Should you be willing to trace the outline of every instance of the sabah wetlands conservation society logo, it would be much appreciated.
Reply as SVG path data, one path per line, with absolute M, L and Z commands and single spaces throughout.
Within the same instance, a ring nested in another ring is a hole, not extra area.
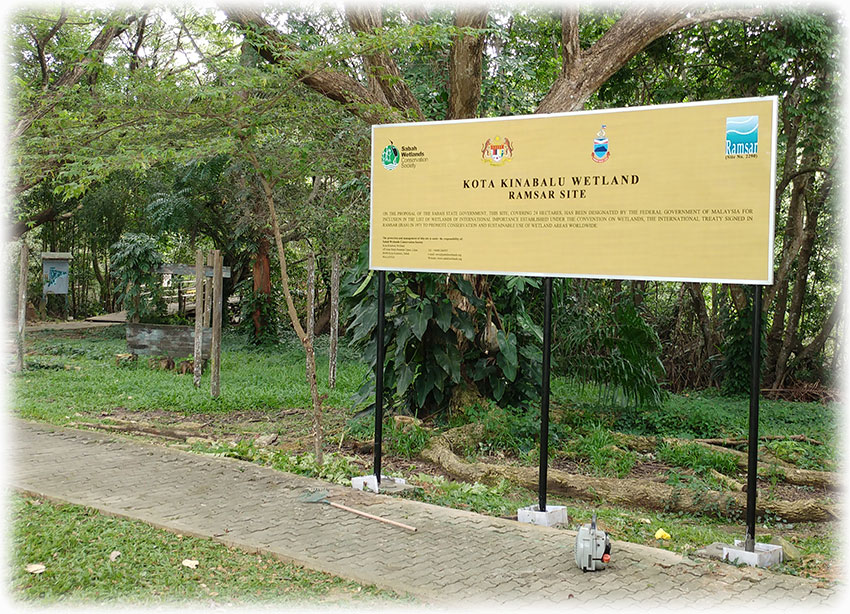
M 512 160 L 513 147 L 509 139 L 496 136 L 491 139 L 487 139 L 482 148 L 482 161 L 487 162 L 494 166 L 500 166 Z
M 754 156 L 758 154 L 758 140 L 759 116 L 741 116 L 739 117 L 726 117 L 726 126 L 725 155 L 728 157 Z
M 602 125 L 593 141 L 592 158 L 595 162 L 600 163 L 605 162 L 610 157 L 609 146 L 609 140 L 605 132 L 606 125 Z
M 388 170 L 392 170 L 396 168 L 400 161 L 400 153 L 397 147 L 391 142 L 383 149 L 381 158 L 383 166 Z

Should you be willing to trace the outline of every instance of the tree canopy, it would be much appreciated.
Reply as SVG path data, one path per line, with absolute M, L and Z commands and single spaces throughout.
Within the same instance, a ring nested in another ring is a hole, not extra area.
M 319 278 L 327 277 L 329 255 L 338 252 L 354 263 L 367 226 L 369 126 L 377 123 L 501 116 L 776 94 L 780 99 L 779 161 L 777 170 L 775 283 L 766 290 L 765 380 L 778 391 L 801 379 L 826 382 L 839 357 L 842 297 L 838 147 L 841 22 L 837 15 L 821 8 L 592 6 L 356 4 L 316 8 L 224 3 L 219 6 L 130 7 L 92 10 L 64 6 L 19 8 L 9 21 L 11 144 L 8 224 L 13 237 L 86 252 L 73 266 L 79 283 L 91 273 L 102 304 L 111 295 L 109 249 L 124 232 L 150 233 L 175 254 L 196 243 L 220 247 L 244 279 L 271 236 L 269 199 L 280 222 L 281 243 L 294 257 L 292 272 L 303 286 L 305 253 L 318 253 Z M 609 308 L 608 329 L 634 335 L 649 351 L 638 381 L 646 395 L 647 378 L 659 378 L 671 389 L 726 384 L 735 390 L 745 352 L 747 295 L 743 287 L 609 281 L 583 283 L 561 282 L 563 298 Z M 466 344 L 485 346 L 495 339 L 502 358 L 488 365 L 486 393 L 519 400 L 510 388 L 521 357 L 533 366 L 534 352 L 521 353 L 525 338 L 506 329 L 502 316 L 520 301 L 529 322 L 539 321 L 539 309 L 526 288 L 487 280 L 450 278 L 447 287 L 409 275 L 392 286 L 407 295 L 442 290 L 456 292 L 453 313 L 458 316 L 461 296 L 484 302 L 487 319 L 471 322 Z M 424 399 L 437 385 L 436 370 L 406 371 L 401 365 L 417 358 L 418 344 L 440 337 L 433 358 L 450 388 L 485 372 L 478 354 L 469 354 L 454 367 L 466 323 L 445 320 L 442 304 L 435 303 L 420 334 L 397 341 L 404 357 L 391 381 L 399 394 Z M 610 381 L 624 347 L 594 331 L 590 320 L 577 317 L 563 321 L 560 368 L 577 376 Z M 398 296 L 399 314 L 420 326 L 425 302 L 408 314 Z M 596 371 L 574 356 L 597 348 Z M 292 296 L 299 310 L 306 299 L 301 289 Z M 535 346 L 534 326 L 528 326 L 526 342 Z M 655 332 L 648 335 L 631 314 Z

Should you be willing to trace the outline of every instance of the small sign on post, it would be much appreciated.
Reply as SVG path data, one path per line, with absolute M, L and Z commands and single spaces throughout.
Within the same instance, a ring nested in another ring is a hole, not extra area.
M 72 258 L 71 252 L 41 252 L 43 272 L 43 295 L 52 294 L 67 295 L 69 290 L 69 275 L 70 261 Z

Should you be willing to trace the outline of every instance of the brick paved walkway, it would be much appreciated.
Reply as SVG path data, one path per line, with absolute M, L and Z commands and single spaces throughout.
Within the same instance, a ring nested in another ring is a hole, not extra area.
M 667 551 L 623 542 L 612 543 L 612 562 L 605 571 L 584 573 L 574 564 L 574 532 L 526 525 L 515 522 L 381 495 L 365 493 L 235 460 L 197 455 L 108 435 L 12 420 L 9 435 L 14 463 L 9 474 L 10 486 L 19 491 L 95 508 L 109 514 L 136 519 L 183 534 L 201 536 L 253 552 L 259 551 L 315 569 L 412 595 L 421 601 L 447 605 L 527 605 L 542 602 L 624 609 L 770 607 L 772 612 L 819 606 L 831 609 L 844 605 L 843 592 L 817 587 L 813 581 L 751 568 L 739 568 L 715 561 L 689 560 Z M 331 500 L 417 527 L 416 533 L 390 527 L 326 505 L 300 502 L 299 498 L 312 489 L 328 490 Z

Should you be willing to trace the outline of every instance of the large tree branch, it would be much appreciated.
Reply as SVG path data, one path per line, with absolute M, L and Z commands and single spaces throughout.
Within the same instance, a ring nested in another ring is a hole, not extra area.
M 137 28 L 136 41 L 132 49 L 132 54 L 130 64 L 130 70 L 131 72 L 137 69 L 140 64 L 141 59 L 140 56 L 140 51 L 144 40 L 146 23 L 148 14 L 146 14 L 141 17 Z
M 811 202 L 806 205 L 806 218 L 803 230 L 803 239 L 797 258 L 796 275 L 794 280 L 790 306 L 788 310 L 788 319 L 782 343 L 779 350 L 775 367 L 775 378 L 773 384 L 774 389 L 779 388 L 783 385 L 786 377 L 791 373 L 790 356 L 799 343 L 800 335 L 800 323 L 802 319 L 804 301 L 806 295 L 810 261 L 813 254 L 818 228 L 817 224 L 821 209 L 827 201 L 831 192 L 833 183 L 830 175 L 812 197 Z
M 642 7 L 628 10 L 590 49 L 577 53 L 577 20 L 571 14 L 574 10 L 569 8 L 562 18 L 562 44 L 564 48 L 564 63 L 561 74 L 541 102 L 536 112 L 545 113 L 579 110 L 590 96 L 633 57 L 651 43 L 661 37 L 676 31 L 706 22 L 725 19 L 750 20 L 759 14 L 760 10 L 696 11 L 683 7 L 675 9 L 669 8 Z
M 42 87 L 45 91 L 49 85 L 49 80 L 48 65 L 46 57 L 46 48 L 48 44 L 56 35 L 68 19 L 68 9 L 63 6 L 59 17 L 56 22 L 46 34 L 41 39 L 34 34 L 32 34 L 37 53 L 42 77 Z
M 359 82 L 346 74 L 322 67 L 309 70 L 305 68 L 296 68 L 296 75 L 307 87 L 328 98 L 342 104 L 352 112 L 369 124 L 383 123 L 389 121 L 403 121 L 404 117 L 394 110 L 386 108 L 386 101 L 377 97 Z M 227 6 L 223 9 L 230 20 L 244 29 L 248 33 L 254 33 L 252 43 L 263 58 L 270 63 L 292 65 L 295 50 L 276 29 L 252 6 Z
M 26 232 L 31 229 L 49 222 L 62 221 L 70 218 L 83 208 L 81 202 L 72 209 L 68 211 L 63 211 L 55 206 L 51 206 L 23 220 L 19 220 L 11 224 L 9 234 L 11 240 L 16 240 Z
M 384 99 L 388 105 L 400 110 L 414 119 L 423 119 L 421 107 L 404 79 L 396 63 L 391 56 L 386 53 L 370 53 L 363 56 L 367 71 L 371 90 L 376 97 Z M 349 25 L 354 32 L 373 34 L 382 27 L 382 17 L 380 5 L 359 5 L 346 8 L 346 14 Z
M 562 56 L 563 60 L 562 67 L 562 74 L 566 75 L 577 65 L 581 52 L 579 34 L 579 12 L 577 7 L 566 8 L 562 11 L 561 26 Z
M 94 66 L 101 62 L 107 48 L 113 40 L 125 30 L 138 18 L 138 14 L 134 12 L 121 19 L 117 14 L 113 14 L 108 21 L 88 47 L 81 60 L 75 63 L 66 71 L 51 85 L 47 94 L 19 120 L 11 138 L 13 144 L 35 122 L 49 114 L 61 100 L 65 89 L 75 84 Z
M 447 114 L 447 119 L 455 119 L 470 118 L 476 116 L 481 94 L 483 52 L 485 40 L 483 35 L 472 36 L 460 34 L 454 38 L 450 53 L 449 76 L 449 96 Z M 460 8 L 456 11 L 454 23 L 457 28 L 485 28 L 487 17 L 487 8 L 471 6 Z
M 788 370 L 793 372 L 793 369 L 807 360 L 815 356 L 822 351 L 835 326 L 839 320 L 843 312 L 846 290 L 846 286 L 842 284 L 840 293 L 830 313 L 824 320 L 819 332 L 811 342 L 803 347 L 789 363 Z

